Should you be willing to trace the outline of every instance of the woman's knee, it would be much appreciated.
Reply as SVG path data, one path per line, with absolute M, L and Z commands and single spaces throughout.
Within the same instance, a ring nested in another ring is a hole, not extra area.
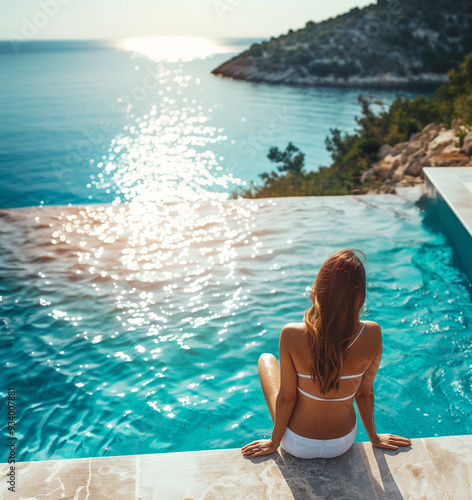
M 264 353 L 259 357 L 258 366 L 259 377 L 268 377 L 266 376 L 272 377 L 276 375 L 280 370 L 278 362 L 275 356 L 269 353 Z
M 273 354 L 269 353 L 262 353 L 259 358 L 258 363 L 259 369 L 263 366 L 272 365 L 275 361 L 278 365 L 277 360 Z

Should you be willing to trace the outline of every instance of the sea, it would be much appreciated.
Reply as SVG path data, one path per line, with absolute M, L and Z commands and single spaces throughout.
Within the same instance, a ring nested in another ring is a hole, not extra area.
M 346 133 L 353 133 L 360 110 L 358 95 L 371 95 L 386 108 L 400 91 L 330 88 L 302 88 L 265 84 L 258 84 L 215 77 L 210 71 L 259 40 L 251 39 L 214 40 L 188 37 L 158 37 L 110 41 L 64 41 L 0 42 L 0 113 L 2 124 L 0 131 L 0 166 L 2 177 L 0 189 L 0 207 L 13 207 L 140 200 L 200 199 L 212 193 L 232 193 L 249 187 L 251 182 L 260 182 L 259 174 L 276 169 L 267 157 L 270 146 L 284 149 L 290 141 L 305 153 L 307 171 L 330 164 L 330 156 L 324 144 L 332 129 L 337 128 Z M 402 91 L 402 95 L 411 96 L 415 93 Z

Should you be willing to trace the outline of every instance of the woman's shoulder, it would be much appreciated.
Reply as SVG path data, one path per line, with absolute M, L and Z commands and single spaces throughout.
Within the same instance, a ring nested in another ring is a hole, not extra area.
M 381 328 L 379 324 L 377 322 L 369 320 L 364 320 L 363 322 L 365 325 L 364 329 L 364 333 L 367 338 L 368 336 L 370 341 L 375 340 L 379 342 L 382 342 L 382 337 Z
M 293 345 L 303 339 L 305 339 L 306 328 L 304 323 L 288 323 L 282 328 L 281 333 L 281 342 L 287 345 Z
M 362 320 L 363 323 L 365 323 L 366 327 L 374 329 L 378 329 L 379 330 L 381 329 L 380 325 L 376 322 L 371 320 Z
M 377 322 L 370 320 L 363 320 L 361 321 L 365 324 L 365 328 L 371 329 L 373 331 L 375 330 L 380 332 L 381 331 L 381 327 L 380 326 Z
M 302 333 L 304 333 L 306 330 L 305 324 L 302 322 L 300 323 L 289 323 L 285 325 L 282 329 L 282 334 L 287 335 L 296 335 Z

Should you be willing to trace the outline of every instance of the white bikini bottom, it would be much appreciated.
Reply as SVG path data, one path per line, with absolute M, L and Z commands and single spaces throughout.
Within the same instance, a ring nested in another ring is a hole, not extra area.
M 357 423 L 353 430 L 348 434 L 342 437 L 333 439 L 324 439 L 326 440 L 306 438 L 295 433 L 287 427 L 283 437 L 281 441 L 281 445 L 283 449 L 295 457 L 304 459 L 325 458 L 333 458 L 341 455 L 347 451 L 353 444 L 357 433 Z

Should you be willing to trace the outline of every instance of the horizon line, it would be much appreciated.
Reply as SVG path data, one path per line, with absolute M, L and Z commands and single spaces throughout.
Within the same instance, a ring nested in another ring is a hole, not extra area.
M 258 39 L 271 38 L 266 36 L 244 36 L 240 37 L 236 36 L 225 37 L 215 36 L 191 35 L 155 35 L 129 36 L 109 38 L 40 38 L 19 40 L 10 38 L 11 39 L 0 39 L 0 43 L 19 43 L 42 42 L 107 42 L 139 38 L 192 38 L 237 40 Z

